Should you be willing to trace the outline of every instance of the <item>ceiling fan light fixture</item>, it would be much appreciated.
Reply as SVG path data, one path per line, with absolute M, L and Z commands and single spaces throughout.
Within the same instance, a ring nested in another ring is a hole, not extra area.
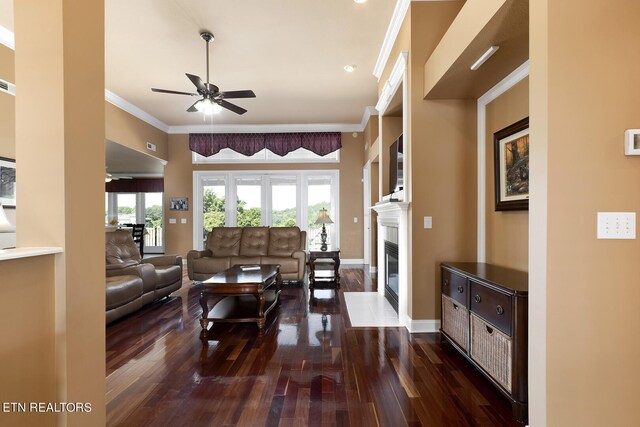
M 218 114 L 222 111 L 222 107 L 216 103 L 212 102 L 212 100 L 208 98 L 204 98 L 206 99 L 201 100 L 195 104 L 195 108 L 206 115 Z

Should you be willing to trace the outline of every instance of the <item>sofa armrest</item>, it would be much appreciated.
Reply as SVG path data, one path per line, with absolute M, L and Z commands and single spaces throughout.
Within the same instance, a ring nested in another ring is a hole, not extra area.
M 140 264 L 125 266 L 115 264 L 113 265 L 107 265 L 106 276 L 109 277 L 125 275 L 134 275 L 139 277 L 143 280 L 145 289 L 151 288 L 155 287 L 156 279 L 156 275 L 155 266 L 148 264 Z
M 151 264 L 155 266 L 176 265 L 182 265 L 182 257 L 177 255 L 165 255 L 163 256 L 158 256 L 147 258 L 142 260 L 142 263 Z
M 307 255 L 306 251 L 296 251 L 291 254 L 293 258 L 298 260 L 298 280 L 303 280 L 305 275 L 307 260 Z
M 194 277 L 193 260 L 205 257 L 212 257 L 212 250 L 204 250 L 200 251 L 196 250 L 190 250 L 187 255 L 187 264 L 188 276 L 190 280 L 195 280 Z

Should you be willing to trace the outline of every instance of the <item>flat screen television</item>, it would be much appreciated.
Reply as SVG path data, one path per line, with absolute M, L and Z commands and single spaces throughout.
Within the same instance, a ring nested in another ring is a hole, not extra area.
M 389 151 L 390 159 L 389 188 L 391 194 L 402 190 L 404 186 L 403 167 L 403 136 L 401 135 L 390 147 Z

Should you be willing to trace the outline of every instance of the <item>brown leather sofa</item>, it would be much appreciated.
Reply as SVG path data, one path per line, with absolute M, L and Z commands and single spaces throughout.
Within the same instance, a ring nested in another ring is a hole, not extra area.
M 301 230 L 297 227 L 218 227 L 208 233 L 204 251 L 193 250 L 188 253 L 187 258 L 188 277 L 192 280 L 203 281 L 218 273 L 238 264 L 279 264 L 283 280 L 304 280 L 307 257 L 306 250 L 306 232 Z
M 142 259 L 138 248 L 132 237 L 131 232 L 127 230 L 118 230 L 111 232 L 106 232 L 106 315 L 107 324 L 119 318 L 136 310 L 149 303 L 169 295 L 182 286 L 182 257 L 173 255 L 169 256 L 160 256 Z

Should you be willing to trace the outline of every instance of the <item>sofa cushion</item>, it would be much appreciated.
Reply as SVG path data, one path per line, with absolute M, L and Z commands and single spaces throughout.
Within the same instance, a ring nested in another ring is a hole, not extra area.
M 240 253 L 241 256 L 266 256 L 268 252 L 269 242 L 269 227 L 244 227 L 242 234 Z
M 225 270 L 230 267 L 230 258 L 228 257 L 214 258 L 216 257 L 203 257 L 192 260 L 193 266 L 193 271 L 196 273 L 202 273 L 209 274 L 212 276 L 217 273 Z
M 124 275 L 120 276 L 106 277 L 106 310 L 110 310 L 128 303 L 138 298 L 140 298 L 143 292 L 143 283 L 140 277 L 132 275 Z
M 164 265 L 162 266 L 155 266 L 156 275 L 157 279 L 156 284 L 156 288 L 162 288 L 173 284 L 181 280 L 182 275 L 182 271 L 181 266 L 175 265 Z
M 214 229 L 208 234 L 205 247 L 212 251 L 214 257 L 231 256 L 236 256 L 240 254 L 240 243 L 243 232 L 243 227 L 219 227 Z
M 128 230 L 115 230 L 114 232 L 105 232 L 106 258 L 106 264 L 121 264 L 135 261 L 135 263 L 139 263 L 142 259 L 138 248 L 133 239 L 131 232 Z
M 300 249 L 300 245 L 301 235 L 299 227 L 272 227 L 270 230 L 268 256 L 291 256 L 292 253 Z
M 262 257 L 261 262 L 262 265 L 269 264 L 280 264 L 280 271 L 282 274 L 291 273 L 298 273 L 299 265 L 298 259 L 290 257 L 264 256 L 266 257 Z

